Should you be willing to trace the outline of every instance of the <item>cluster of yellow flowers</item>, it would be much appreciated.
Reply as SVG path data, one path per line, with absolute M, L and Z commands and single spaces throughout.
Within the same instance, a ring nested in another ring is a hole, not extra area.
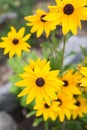
M 21 87 L 25 88 L 24 89 L 18 96 L 19 97 L 26 95 L 27 95 L 27 98 L 26 103 L 28 104 L 35 100 L 35 103 L 34 110 L 36 110 L 36 116 L 37 116 L 43 115 L 45 122 L 49 117 L 53 120 L 55 120 L 58 116 L 60 120 L 60 121 L 64 121 L 65 117 L 70 120 L 71 118 L 76 119 L 77 116 L 83 117 L 83 114 L 87 114 L 87 99 L 82 96 L 83 93 L 87 93 L 87 67 L 81 67 L 75 71 L 75 73 L 73 69 L 63 72 L 62 76 L 59 76 L 60 71 L 58 70 L 52 70 L 50 65 L 50 61 L 38 59 L 34 61 L 30 58 L 29 65 L 25 66 L 24 69 L 24 73 L 19 76 L 23 79 L 15 84 L 15 85 Z M 47 38 L 50 34 L 50 32 L 56 29 L 56 26 L 61 25 L 63 34 L 66 35 L 70 30 L 73 34 L 77 34 L 77 27 L 81 28 L 81 20 L 87 20 L 87 0 L 56 0 L 56 4 L 52 6 L 48 6 L 49 10 L 50 11 L 46 12 L 40 9 L 37 9 L 35 14 L 30 16 L 26 16 L 25 19 L 30 23 L 27 23 L 28 26 L 32 26 L 31 31 L 30 29 L 31 34 L 27 34 L 28 35 L 24 36 L 25 28 L 23 27 L 17 32 L 15 28 L 11 26 L 11 30 L 8 34 L 7 37 L 3 37 L 0 39 L 4 40 L 0 43 L 0 48 L 4 48 L 4 54 L 10 53 L 9 54 L 10 59 L 12 57 L 16 54 L 20 57 L 21 57 L 22 50 L 28 52 L 30 48 L 30 45 L 26 42 L 30 37 L 30 35 L 35 32 L 37 33 L 37 37 L 40 37 L 42 34 L 44 30 Z
M 15 84 L 15 85 L 21 87 L 21 86 L 25 86 L 24 90 L 17 96 L 20 97 L 26 95 L 28 95 L 26 103 L 28 104 L 32 102 L 35 98 L 35 104 L 34 109 L 37 110 L 36 115 L 37 116 L 43 115 L 45 122 L 48 118 L 52 118 L 50 119 L 55 120 L 58 116 L 60 120 L 60 121 L 64 121 L 65 117 L 66 116 L 70 121 L 71 115 L 75 120 L 77 116 L 83 117 L 83 114 L 87 114 L 87 99 L 85 99 L 82 95 L 83 91 L 85 94 L 87 91 L 86 92 L 85 87 L 87 90 L 87 77 L 86 72 L 87 74 L 87 68 L 83 67 L 80 68 L 80 71 L 74 72 L 73 70 L 69 70 L 65 72 L 64 73 L 61 77 L 58 76 L 59 72 L 59 70 L 51 70 L 50 63 L 45 60 L 37 59 L 36 61 L 30 60 L 30 64 L 24 67 L 24 71 L 26 71 L 22 74 L 20 74 L 20 77 L 23 79 Z

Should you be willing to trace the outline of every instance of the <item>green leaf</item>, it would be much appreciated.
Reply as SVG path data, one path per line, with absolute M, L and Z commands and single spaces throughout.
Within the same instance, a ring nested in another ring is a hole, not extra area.
M 21 89 L 13 85 L 10 89 L 10 92 L 16 95 L 16 96 L 20 93 Z
M 40 118 L 36 118 L 33 123 L 33 127 L 37 127 L 43 120 L 41 117 Z
M 40 45 L 42 49 L 42 54 L 44 58 L 48 58 L 51 52 L 51 43 L 49 42 L 45 42 Z
M 23 68 L 24 64 L 22 63 L 22 59 L 21 59 L 17 57 L 12 57 L 14 58 L 8 59 L 8 64 L 12 69 L 15 73 L 16 71 L 16 74 L 22 73 L 23 72 Z
M 33 116 L 34 114 L 35 116 L 36 111 L 33 111 L 29 112 L 26 116 L 26 118 L 29 118 Z
M 48 60 L 50 60 L 52 70 L 56 70 L 61 68 L 62 60 L 62 51 L 57 51 L 56 55 L 52 57 Z
M 46 49 L 51 47 L 50 46 L 51 43 L 47 41 L 48 42 L 44 42 L 40 44 L 41 47 Z
M 82 46 L 80 44 L 80 48 L 82 52 L 85 57 L 87 56 L 87 49 L 86 49 Z

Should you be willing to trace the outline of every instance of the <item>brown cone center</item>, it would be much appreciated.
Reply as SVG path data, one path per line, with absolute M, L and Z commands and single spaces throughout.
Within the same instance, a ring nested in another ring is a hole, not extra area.
M 19 43 L 19 40 L 15 38 L 14 38 L 12 42 L 13 42 L 14 46 L 15 45 Z
M 41 77 L 37 79 L 36 80 L 36 84 L 38 87 L 42 87 L 45 83 L 44 79 Z
M 40 18 L 40 19 L 42 22 L 46 22 L 46 20 L 42 19 L 47 15 L 42 15 Z
M 46 102 L 44 105 L 44 106 L 46 109 L 50 107 Z
M 64 7 L 63 12 L 67 15 L 69 15 L 73 13 L 74 12 L 74 8 L 72 4 L 66 4 Z
M 68 86 L 68 81 L 67 80 L 63 80 L 64 84 L 63 86 L 66 87 Z
M 80 102 L 78 100 L 75 104 L 76 106 L 80 106 Z

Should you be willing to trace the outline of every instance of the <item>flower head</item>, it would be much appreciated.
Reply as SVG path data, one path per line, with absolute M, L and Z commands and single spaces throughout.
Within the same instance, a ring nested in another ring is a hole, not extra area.
M 87 87 L 87 67 L 80 67 L 79 70 L 83 77 L 82 78 L 79 82 L 80 84 L 80 86 L 85 87 Z
M 29 69 L 25 69 L 27 70 L 22 74 L 19 76 L 23 79 L 15 84 L 18 86 L 23 86 L 25 87 L 23 91 L 18 95 L 20 97 L 26 95 L 28 95 L 26 103 L 27 103 L 27 104 L 31 102 L 32 102 L 35 98 L 36 102 L 40 102 L 44 99 L 47 103 L 50 103 L 50 100 L 58 98 L 57 97 L 56 92 L 60 91 L 60 87 L 63 83 L 62 81 L 58 79 L 58 76 L 59 70 L 50 71 L 50 62 L 48 62 L 42 67 L 44 68 L 41 68 L 37 66 L 34 69 L 34 71 L 28 68 Z
M 43 68 L 46 63 L 47 63 L 46 59 L 41 60 L 39 57 L 36 61 L 35 61 L 31 59 L 30 58 L 29 65 L 25 66 L 24 69 L 25 70 L 26 70 L 30 69 L 34 71 L 35 67 L 37 66 L 41 68 Z
M 52 102 L 51 104 L 47 104 L 44 100 L 39 104 L 36 104 L 34 107 L 35 110 L 37 110 L 36 115 L 37 116 L 41 116 L 42 114 L 45 121 L 50 118 L 53 120 L 55 120 L 57 116 L 57 112 L 61 110 L 59 109 L 58 104 L 60 103 L 56 102 Z
M 62 87 L 63 92 L 70 96 L 70 97 L 74 95 L 72 94 L 78 94 L 76 95 L 81 94 L 81 92 L 78 86 L 78 83 L 81 78 L 81 75 L 77 72 L 74 73 L 73 70 L 69 70 L 67 71 L 63 74 L 62 78 L 61 78 L 64 83 L 64 85 Z
M 76 102 L 75 100 L 75 106 L 76 104 L 77 108 L 76 110 L 72 110 L 72 115 L 73 119 L 76 119 L 78 116 L 81 117 L 84 115 L 82 114 L 87 114 L 87 99 L 85 99 L 85 98 L 80 96 L 80 98 L 79 96 L 76 100 L 75 98 Z
M 77 34 L 77 28 L 78 26 L 81 30 L 81 20 L 87 20 L 87 9 L 86 4 L 87 6 L 87 1 L 85 0 L 56 0 L 56 4 L 58 5 L 53 6 L 49 6 L 50 12 L 46 18 L 44 19 L 49 20 L 47 19 L 52 20 L 56 19 L 54 20 L 56 20 L 57 24 L 61 24 L 62 26 L 62 30 L 64 35 L 66 35 L 70 30 L 73 34 Z
M 65 115 L 69 121 L 71 117 L 71 110 L 76 109 L 78 108 L 74 105 L 75 102 L 73 98 L 71 98 L 65 94 L 65 93 L 61 91 L 61 92 L 58 93 L 56 102 L 59 102 L 59 105 L 60 111 L 57 112 L 57 116 L 58 116 L 60 121 L 63 122 L 65 118 Z
M 25 51 L 29 52 L 30 45 L 25 41 L 28 40 L 30 38 L 30 34 L 28 34 L 25 36 L 24 37 L 25 28 L 23 27 L 17 32 L 15 28 L 13 27 L 11 27 L 11 31 L 8 33 L 7 37 L 3 37 L 0 39 L 4 40 L 0 43 L 0 48 L 4 48 L 5 50 L 4 49 L 4 54 L 10 53 L 9 54 L 10 59 L 12 57 L 13 57 L 16 53 L 18 57 L 19 56 L 20 58 L 22 50 Z
M 27 16 L 26 15 L 25 20 L 26 20 L 30 23 L 27 23 L 28 26 L 32 26 L 31 31 L 31 33 L 37 32 L 37 37 L 40 37 L 44 30 L 46 34 L 46 37 L 48 37 L 50 33 L 50 31 L 54 30 L 56 27 L 55 22 L 52 22 L 48 20 L 44 20 L 44 17 L 48 14 L 46 12 L 40 9 L 38 9 L 37 8 L 36 13 L 35 15 Z

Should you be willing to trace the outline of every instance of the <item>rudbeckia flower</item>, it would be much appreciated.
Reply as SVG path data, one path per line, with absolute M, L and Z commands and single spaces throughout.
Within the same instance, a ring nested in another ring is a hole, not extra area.
M 81 21 L 83 20 L 87 20 L 87 9 L 86 4 L 87 6 L 87 1 L 85 0 L 56 0 L 56 5 L 54 6 L 49 6 L 50 12 L 46 18 L 44 19 L 47 20 L 54 20 L 54 18 L 59 25 L 59 22 L 62 26 L 62 30 L 64 35 L 65 35 L 70 31 L 74 34 L 76 35 L 77 33 L 77 28 L 78 26 L 81 30 Z
M 13 57 L 16 53 L 18 57 L 21 57 L 21 52 L 24 51 L 29 52 L 30 46 L 26 41 L 30 38 L 30 34 L 28 34 L 25 36 L 24 37 L 25 28 L 23 27 L 17 32 L 15 28 L 13 27 L 11 27 L 11 31 L 8 33 L 7 37 L 4 37 L 0 38 L 4 41 L 0 42 L 0 48 L 4 48 L 4 54 L 10 53 L 9 54 L 10 59 L 12 57 Z
M 39 57 L 36 61 L 35 61 L 31 59 L 29 61 L 29 65 L 25 66 L 24 69 L 25 70 L 26 70 L 30 69 L 34 71 L 34 68 L 37 66 L 41 68 L 43 68 L 46 63 L 47 63 L 46 59 L 41 60 Z
M 31 33 L 33 33 L 37 32 L 37 37 L 40 37 L 45 30 L 46 36 L 47 37 L 48 37 L 50 33 L 50 31 L 54 30 L 56 27 L 55 22 L 53 22 L 48 20 L 44 20 L 44 17 L 48 14 L 46 12 L 40 9 L 38 9 L 37 8 L 36 13 L 35 15 L 27 16 L 26 15 L 25 20 L 26 20 L 30 23 L 27 23 L 28 26 L 32 26 L 31 31 Z
M 32 102 L 35 99 L 36 102 L 40 102 L 44 99 L 47 103 L 50 103 L 50 100 L 58 98 L 57 97 L 56 92 L 60 91 L 60 87 L 63 83 L 59 78 L 58 80 L 58 76 L 59 70 L 55 70 L 51 71 L 50 68 L 50 62 L 48 62 L 42 67 L 44 68 L 41 68 L 37 66 L 34 69 L 34 71 L 28 68 L 23 74 L 20 74 L 20 78 L 21 76 L 22 80 L 16 83 L 16 86 L 24 86 L 24 90 L 17 96 L 20 97 L 26 95 L 28 95 L 26 103 L 27 103 L 27 104 Z
M 56 102 L 59 102 L 59 106 L 60 110 L 61 111 L 57 112 L 57 116 L 58 116 L 60 121 L 63 122 L 65 118 L 66 116 L 69 121 L 71 117 L 71 110 L 77 109 L 77 108 L 74 104 L 75 102 L 73 98 L 71 98 L 64 93 L 63 92 L 59 92 L 57 96 L 57 98 Z
M 67 71 L 62 75 L 61 79 L 64 83 L 64 85 L 62 87 L 62 91 L 71 97 L 73 96 L 73 94 L 77 95 L 81 94 L 80 88 L 78 87 L 78 83 L 81 78 L 81 75 L 77 72 L 74 73 L 73 70 L 69 70 Z
M 56 102 L 52 102 L 51 104 L 47 104 L 44 100 L 39 104 L 37 104 L 34 106 L 34 110 L 38 110 L 36 112 L 36 116 L 41 116 L 42 114 L 45 121 L 50 118 L 53 120 L 55 120 L 57 116 L 57 112 L 61 110 L 59 109 L 58 104 L 60 103 Z
M 76 101 L 75 104 L 77 107 L 77 109 L 76 110 L 72 110 L 72 115 L 73 119 L 76 119 L 78 116 L 81 117 L 85 114 L 87 114 L 87 99 L 84 99 L 86 98 L 80 96 L 80 98 L 79 96 L 76 100 L 75 98 Z
M 85 87 L 87 87 L 87 67 L 80 67 L 79 70 L 83 77 L 82 78 L 79 82 L 80 84 L 80 86 Z

